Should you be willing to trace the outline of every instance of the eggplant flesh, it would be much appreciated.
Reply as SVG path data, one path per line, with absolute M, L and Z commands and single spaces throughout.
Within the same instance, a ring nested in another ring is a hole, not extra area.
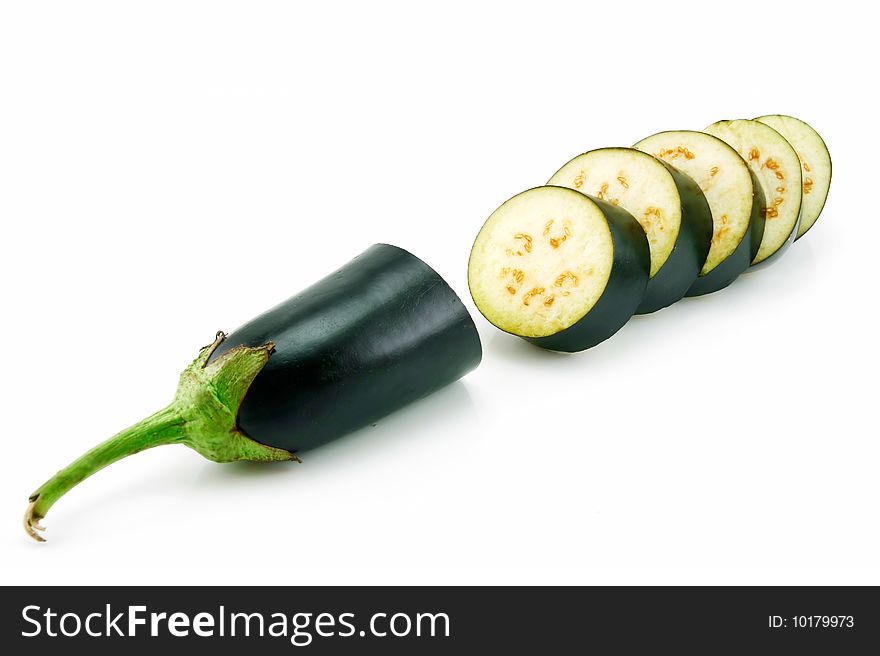
M 714 292 L 726 287 L 748 269 L 760 245 L 764 226 L 763 203 L 759 185 L 743 159 L 735 149 L 720 139 L 702 132 L 681 130 L 657 133 L 638 142 L 634 147 L 655 156 L 693 179 L 703 193 L 712 216 L 713 232 L 708 255 L 700 273 L 685 295 L 696 296 Z
M 643 297 L 650 270 L 650 252 L 644 231 L 631 214 L 602 200 L 565 187 L 543 186 L 526 191 L 508 200 L 489 217 L 477 237 L 471 252 L 468 270 L 469 287 L 478 309 L 495 327 L 547 349 L 572 352 L 592 347 L 614 334 L 632 316 Z
M 711 210 L 699 186 L 688 176 L 649 154 L 630 148 L 602 148 L 585 153 L 571 160 L 552 177 L 548 184 L 558 184 L 590 194 L 628 211 L 637 219 L 647 236 L 651 252 L 651 276 L 637 314 L 649 313 L 671 305 L 683 297 L 696 279 L 707 259 L 713 235 Z
M 627 211 L 597 198 L 591 198 L 605 215 L 612 238 L 614 251 L 611 272 L 602 294 L 590 312 L 569 328 L 545 337 L 529 338 L 530 342 L 547 349 L 566 352 L 578 352 L 595 346 L 614 335 L 636 312 L 644 296 L 648 282 L 650 269 L 650 252 L 646 236 L 637 220 Z
M 707 127 L 704 131 L 725 141 L 735 149 L 746 162 L 758 182 L 764 197 L 763 211 L 765 219 L 764 230 L 759 249 L 752 262 L 752 266 L 775 260 L 795 239 L 800 221 L 802 198 L 801 165 L 795 150 L 781 134 L 766 124 L 757 121 L 740 119 L 719 121 Z
M 465 306 L 446 282 L 426 263 L 403 249 L 385 244 L 376 244 L 331 275 L 232 332 L 211 356 L 212 361 L 239 345 L 252 347 L 272 341 L 275 351 L 248 389 L 238 413 L 238 427 L 255 441 L 295 453 L 311 449 L 364 426 L 462 377 L 480 363 L 482 350 L 477 330 Z
M 810 125 L 794 117 L 783 115 L 767 115 L 754 119 L 769 126 L 781 134 L 793 147 L 800 161 L 802 177 L 802 214 L 795 239 L 799 239 L 815 224 L 823 209 L 828 195 L 832 174 L 832 163 L 828 149 L 823 139 Z

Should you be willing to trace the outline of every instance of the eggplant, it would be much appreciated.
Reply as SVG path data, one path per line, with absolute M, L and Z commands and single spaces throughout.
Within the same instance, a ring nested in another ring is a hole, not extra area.
M 634 313 L 643 299 L 650 272 L 650 250 L 645 232 L 635 218 L 624 209 L 566 187 L 542 186 L 521 193 L 502 204 L 486 221 L 475 240 L 468 264 L 469 287 L 476 306 L 485 318 L 498 328 L 547 349 L 568 352 L 582 351 L 607 339 L 623 326 Z
M 564 186 L 595 196 L 625 209 L 637 219 L 647 236 L 651 253 L 650 277 L 644 297 L 637 310 L 637 314 L 650 313 L 668 306 L 681 299 L 696 280 L 706 261 L 713 235 L 712 215 L 705 197 L 695 181 L 663 161 L 641 151 L 629 148 L 601 148 L 579 155 L 567 163 L 549 180 L 548 184 Z
M 476 327 L 458 296 L 434 270 L 409 252 L 391 245 L 377 244 L 326 278 L 242 326 L 228 336 L 220 332 L 181 375 L 176 396 L 168 407 L 114 436 L 56 474 L 30 497 L 24 527 L 30 536 L 42 542 L 40 520 L 63 494 L 96 471 L 126 456 L 162 444 L 183 443 L 214 462 L 298 460 L 298 454 L 364 426 L 459 379 L 480 364 L 482 349 Z
M 378 244 L 327 278 L 233 331 L 208 359 L 210 363 L 238 345 L 253 347 L 272 341 L 278 354 L 269 360 L 251 386 L 238 412 L 238 428 L 261 442 L 295 453 L 311 449 L 370 423 L 450 383 L 477 366 L 481 358 L 481 344 L 472 319 L 456 294 L 428 265 L 400 248 Z
M 832 161 L 827 147 L 821 136 L 808 124 L 794 117 L 783 115 L 766 115 L 753 119 L 771 127 L 781 134 L 793 147 L 801 164 L 802 176 L 802 214 L 795 239 L 800 239 L 816 222 L 824 207 L 830 187 L 832 172 Z
M 802 186 L 801 165 L 796 152 L 783 136 L 768 125 L 757 121 L 740 119 L 719 121 L 707 127 L 704 131 L 725 141 L 735 149 L 746 162 L 758 182 L 764 197 L 763 210 L 765 225 L 759 249 L 752 261 L 751 267 L 774 260 L 794 241 L 799 227 L 802 199 Z
M 698 277 L 687 291 L 686 296 L 697 296 L 714 292 L 726 287 L 748 269 L 760 246 L 764 228 L 763 197 L 760 188 L 745 162 L 733 148 L 719 138 L 700 132 L 680 130 L 657 133 L 638 142 L 634 147 L 668 163 L 689 176 L 698 184 L 706 199 L 712 215 L 713 233 L 708 255 Z

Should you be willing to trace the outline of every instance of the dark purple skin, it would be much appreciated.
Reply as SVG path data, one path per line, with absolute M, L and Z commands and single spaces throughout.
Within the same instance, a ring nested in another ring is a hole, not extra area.
M 636 314 L 650 313 L 668 306 L 683 298 L 696 281 L 708 257 L 713 235 L 713 221 L 710 207 L 700 187 L 693 179 L 662 160 L 657 160 L 669 170 L 676 186 L 681 200 L 681 223 L 677 240 L 673 250 L 663 265 L 649 281 L 642 301 Z
M 480 363 L 482 351 L 476 327 L 458 296 L 432 268 L 410 253 L 392 245 L 376 244 L 331 275 L 233 331 L 211 356 L 213 360 L 237 345 L 259 346 L 273 341 L 276 349 L 249 388 L 238 414 L 238 427 L 257 442 L 297 453 L 311 449 L 378 420 L 392 412 L 461 378 Z

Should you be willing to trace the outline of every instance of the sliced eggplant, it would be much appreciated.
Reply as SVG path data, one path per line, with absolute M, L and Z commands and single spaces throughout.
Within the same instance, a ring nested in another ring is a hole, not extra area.
M 634 147 L 668 163 L 694 180 L 704 194 L 712 215 L 713 233 L 707 258 L 697 278 L 687 292 L 686 296 L 696 296 L 717 291 L 727 286 L 748 268 L 760 245 L 764 223 L 762 195 L 745 162 L 733 148 L 723 141 L 706 133 L 691 131 L 668 131 L 652 135 L 638 142 Z
M 707 258 L 713 234 L 711 210 L 701 190 L 694 180 L 664 162 L 638 150 L 627 148 L 602 148 L 579 155 L 563 166 L 547 184 L 568 187 L 593 196 L 625 209 L 637 219 L 647 236 L 651 255 L 650 279 L 643 300 L 636 311 L 640 314 L 656 311 L 681 299 L 697 278 Z
M 568 188 L 544 185 L 521 193 L 502 204 L 484 224 L 473 245 L 468 266 L 469 287 L 476 305 L 486 319 L 503 331 L 519 336 L 547 349 L 570 352 L 582 351 L 604 341 L 622 327 L 634 313 L 642 300 L 650 274 L 650 251 L 645 233 L 634 217 L 623 209 Z
M 815 223 L 821 213 L 826 201 L 832 176 L 832 164 L 829 151 L 822 137 L 808 124 L 794 117 L 783 115 L 767 115 L 754 119 L 770 126 L 782 135 L 793 147 L 800 161 L 802 174 L 802 202 L 800 223 L 797 232 L 796 239 L 802 237 Z
M 785 138 L 772 127 L 757 121 L 740 119 L 719 121 L 707 127 L 704 131 L 723 140 L 733 147 L 745 160 L 760 185 L 764 198 L 763 212 L 765 217 L 764 231 L 758 252 L 752 261 L 752 265 L 760 264 L 783 252 L 784 248 L 793 241 L 797 233 L 802 197 L 801 165 L 796 152 Z

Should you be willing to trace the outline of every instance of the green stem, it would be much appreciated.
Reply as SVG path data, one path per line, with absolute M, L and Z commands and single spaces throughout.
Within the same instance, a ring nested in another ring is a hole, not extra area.
M 29 514 L 36 519 L 44 517 L 52 505 L 63 495 L 88 477 L 107 466 L 125 457 L 159 445 L 181 442 L 185 434 L 185 421 L 173 404 L 122 431 L 94 448 L 57 473 L 39 488 L 29 499 L 31 503 Z M 42 540 L 40 536 L 29 531 L 33 537 Z
M 226 337 L 221 331 L 212 344 L 202 349 L 196 359 L 182 372 L 174 400 L 170 405 L 97 446 L 60 471 L 30 496 L 24 524 L 26 532 L 37 541 L 45 541 L 37 532 L 44 530 L 39 522 L 58 499 L 92 474 L 122 458 L 155 446 L 176 443 L 185 444 L 210 460 L 217 462 L 299 460 L 293 453 L 257 442 L 239 430 L 237 424 L 238 410 L 251 383 L 263 367 L 274 349 L 271 342 L 259 347 L 234 347 L 210 363 L 211 354 Z

